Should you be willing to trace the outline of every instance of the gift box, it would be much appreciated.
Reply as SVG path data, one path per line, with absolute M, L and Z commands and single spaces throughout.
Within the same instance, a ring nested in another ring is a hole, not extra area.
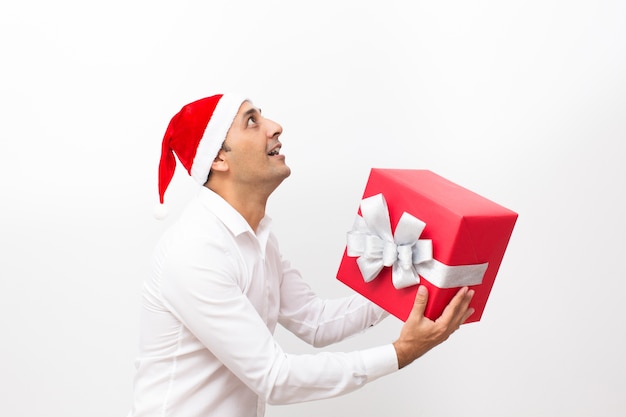
M 467 286 L 476 291 L 470 305 L 475 311 L 466 323 L 480 321 L 518 216 L 518 214 L 428 170 L 394 169 L 382 169 L 372 168 L 370 173 L 353 228 L 347 234 L 347 243 L 337 274 L 337 279 L 405 322 L 412 309 L 418 286 L 425 285 L 429 291 L 429 298 L 425 313 L 426 317 L 436 320 L 461 287 Z

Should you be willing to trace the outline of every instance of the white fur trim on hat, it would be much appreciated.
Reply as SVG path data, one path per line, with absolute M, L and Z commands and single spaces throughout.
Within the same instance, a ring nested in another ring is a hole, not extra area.
M 219 151 L 225 139 L 229 129 L 243 102 L 248 100 L 239 94 L 223 94 L 218 103 L 199 143 L 197 149 L 191 169 L 191 177 L 202 186 L 206 182 L 213 162 Z

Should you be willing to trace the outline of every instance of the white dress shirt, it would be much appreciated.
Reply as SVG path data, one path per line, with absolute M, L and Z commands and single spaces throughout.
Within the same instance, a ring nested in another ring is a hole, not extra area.
M 156 248 L 152 276 L 143 286 L 139 356 L 136 361 L 132 417 L 259 417 L 264 415 L 265 404 L 285 404 L 327 398 L 350 392 L 375 379 L 398 370 L 396 352 L 391 344 L 365 350 L 346 353 L 326 352 L 308 355 L 295 355 L 284 352 L 273 337 L 277 322 L 313 346 L 322 346 L 339 341 L 380 321 L 387 313 L 359 295 L 333 300 L 323 300 L 317 297 L 295 269 L 282 259 L 275 236 L 270 232 L 268 216 L 262 220 L 255 234 L 243 217 L 222 198 L 205 187 L 201 187 L 198 197 L 192 201 L 181 217 L 165 234 Z

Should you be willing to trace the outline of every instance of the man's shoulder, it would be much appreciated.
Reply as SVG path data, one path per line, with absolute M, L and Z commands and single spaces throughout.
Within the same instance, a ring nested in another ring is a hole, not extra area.
M 185 236 L 192 238 L 207 240 L 216 240 L 221 241 L 227 236 L 232 235 L 222 219 L 220 219 L 219 214 L 212 211 L 202 204 L 190 204 L 185 210 L 177 222 L 171 228 L 175 230 L 178 229 Z

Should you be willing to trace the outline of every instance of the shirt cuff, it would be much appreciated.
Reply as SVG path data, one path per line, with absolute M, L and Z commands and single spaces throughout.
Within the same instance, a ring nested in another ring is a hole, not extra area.
M 380 346 L 361 351 L 361 356 L 366 370 L 368 383 L 398 370 L 398 361 L 396 351 L 392 344 Z

